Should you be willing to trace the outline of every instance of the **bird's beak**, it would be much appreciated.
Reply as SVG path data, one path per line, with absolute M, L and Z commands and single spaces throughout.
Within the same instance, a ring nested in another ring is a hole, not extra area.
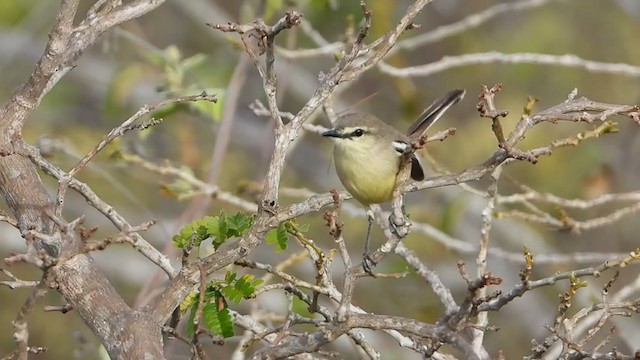
M 327 137 L 340 138 L 341 136 L 341 135 L 337 130 L 333 129 L 327 131 L 322 133 L 322 136 Z

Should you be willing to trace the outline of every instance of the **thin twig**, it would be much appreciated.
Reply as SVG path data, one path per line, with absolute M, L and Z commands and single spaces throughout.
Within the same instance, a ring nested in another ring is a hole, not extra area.
M 439 27 L 416 36 L 398 42 L 394 48 L 389 55 L 401 50 L 413 50 L 422 46 L 431 44 L 444 39 L 473 29 L 492 20 L 501 15 L 512 12 L 523 11 L 529 10 L 549 3 L 552 0 L 523 0 L 523 1 L 508 3 L 501 3 L 490 7 L 482 11 L 470 15 L 457 22 L 445 25 Z
M 502 170 L 502 166 L 498 166 L 491 174 L 491 183 L 487 190 L 489 197 L 487 204 L 481 213 L 482 223 L 480 230 L 480 244 L 478 253 L 476 259 L 477 270 L 476 275 L 479 278 L 488 272 L 487 267 L 487 256 L 489 248 L 490 233 L 492 226 L 498 191 L 498 183 Z M 482 348 L 484 337 L 484 331 L 479 328 L 485 328 L 488 324 L 488 312 L 483 312 L 478 315 L 475 325 L 479 327 L 472 330 L 473 336 L 472 344 L 476 352 Z M 476 300 L 487 296 L 486 288 L 483 287 L 475 294 Z
M 63 178 L 59 179 L 59 184 L 57 196 L 57 200 L 55 210 L 55 216 L 62 217 L 62 212 L 66 191 L 72 178 L 73 178 L 102 150 L 111 142 L 129 131 L 138 128 L 132 124 L 142 117 L 158 108 L 171 104 L 192 101 L 204 101 L 217 102 L 216 95 L 209 95 L 204 92 L 198 95 L 180 97 L 162 100 L 153 104 L 149 104 L 142 107 L 134 114 L 118 126 L 114 128 L 88 153 L 70 170 L 66 174 Z
M 391 76 L 398 77 L 411 77 L 430 76 L 454 68 L 473 65 L 484 64 L 529 64 L 558 66 L 583 69 L 588 72 L 595 73 L 602 73 L 634 77 L 640 76 L 640 67 L 622 63 L 607 63 L 583 59 L 575 55 L 557 55 L 533 53 L 516 53 L 508 54 L 494 51 L 483 53 L 467 54 L 456 56 L 448 56 L 444 57 L 440 60 L 427 64 L 402 68 L 395 67 L 386 63 L 379 63 L 378 67 L 380 71 Z
M 87 185 L 74 178 L 69 178 L 69 187 L 73 189 L 83 196 L 89 204 L 102 213 L 106 217 L 121 231 L 132 228 L 126 218 L 117 212 L 113 207 L 103 200 Z M 161 253 L 146 241 L 142 236 L 137 233 L 131 233 L 133 247 L 158 266 L 171 277 L 176 276 L 178 272 L 171 264 L 168 258 Z M 42 157 L 37 148 L 23 143 L 25 155 L 38 167 L 51 176 L 59 180 L 65 178 L 66 174 L 65 172 Z

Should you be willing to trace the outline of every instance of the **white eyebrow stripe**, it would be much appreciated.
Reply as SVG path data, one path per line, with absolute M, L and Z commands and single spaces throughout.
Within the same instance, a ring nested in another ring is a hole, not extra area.
M 400 154 L 405 154 L 407 151 L 410 145 L 404 142 L 400 141 L 392 141 L 392 145 L 396 151 Z

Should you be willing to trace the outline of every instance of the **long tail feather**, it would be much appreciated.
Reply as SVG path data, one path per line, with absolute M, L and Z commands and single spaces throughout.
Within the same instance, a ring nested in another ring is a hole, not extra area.
M 414 134 L 421 135 L 431 127 L 436 121 L 440 119 L 445 112 L 453 105 L 455 104 L 463 98 L 466 92 L 464 89 L 455 89 L 450 91 L 444 96 L 435 101 L 425 110 L 408 130 L 407 133 L 410 137 Z

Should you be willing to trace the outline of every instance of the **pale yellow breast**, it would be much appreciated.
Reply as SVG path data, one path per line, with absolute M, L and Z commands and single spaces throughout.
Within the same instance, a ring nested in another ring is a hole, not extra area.
M 334 159 L 337 173 L 346 190 L 350 193 L 359 201 L 365 205 L 385 202 L 391 200 L 401 159 L 392 147 L 370 147 L 356 146 L 348 140 L 336 143 L 334 150 Z

